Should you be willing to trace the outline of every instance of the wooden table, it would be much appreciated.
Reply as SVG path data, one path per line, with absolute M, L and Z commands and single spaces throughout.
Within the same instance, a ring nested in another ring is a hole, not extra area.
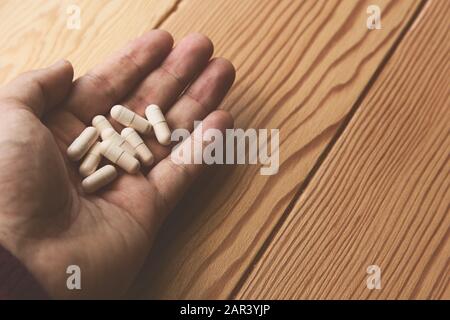
M 280 128 L 280 171 L 273 176 L 261 176 L 257 165 L 219 166 L 197 183 L 163 227 L 150 256 L 130 295 L 141 298 L 176 298 L 315 299 L 450 298 L 449 273 L 449 235 L 450 65 L 450 1 L 444 0 L 282 0 L 95 0 L 2 0 L 0 4 L 0 67 L 0 82 L 4 83 L 22 71 L 47 65 L 63 57 L 73 61 L 77 75 L 81 75 L 130 39 L 152 28 L 165 28 L 178 39 L 192 31 L 203 32 L 214 41 L 217 54 L 232 60 L 238 71 L 236 84 L 222 106 L 235 116 L 237 128 Z M 381 29 L 370 30 L 367 26 L 369 5 L 377 5 L 381 10 Z M 367 289 L 368 267 L 376 265 L 381 273 L 381 289 Z M 68 19 L 74 18 L 73 3 L 80 8 L 80 29 L 68 28 Z

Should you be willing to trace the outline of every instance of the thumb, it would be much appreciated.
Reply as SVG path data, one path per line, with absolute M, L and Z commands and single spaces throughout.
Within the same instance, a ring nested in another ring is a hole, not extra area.
M 170 154 L 151 170 L 147 177 L 150 182 L 158 193 L 158 202 L 162 208 L 158 208 L 161 214 L 167 214 L 176 204 L 190 186 L 204 169 L 205 164 L 195 164 L 192 160 L 188 163 L 181 161 L 174 162 Z M 217 129 L 224 133 L 225 129 L 233 127 L 233 118 L 228 112 L 220 110 L 212 113 L 202 121 L 202 128 L 197 127 L 190 137 L 183 142 L 173 153 L 182 150 L 190 149 L 199 150 L 203 149 L 207 144 L 211 143 L 204 133 L 209 129 Z
M 15 102 L 17 107 L 24 107 L 32 111 L 36 116 L 41 117 L 52 108 L 61 103 L 70 91 L 74 73 L 72 65 L 67 60 L 61 60 L 48 68 L 31 71 L 23 74 L 18 77 L 5 86 L 0 89 L 0 101 L 4 101 Z

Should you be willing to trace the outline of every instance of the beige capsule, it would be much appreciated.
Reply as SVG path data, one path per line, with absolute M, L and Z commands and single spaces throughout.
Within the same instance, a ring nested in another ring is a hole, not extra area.
M 125 107 L 121 105 L 116 105 L 110 110 L 111 117 L 124 126 L 133 128 L 137 131 L 142 134 L 148 134 L 151 130 L 151 126 L 149 122 L 144 118 L 132 111 Z
M 80 160 L 88 151 L 98 138 L 99 134 L 96 128 L 92 127 L 86 127 L 83 131 L 72 143 L 67 150 L 67 154 L 70 159 L 76 161 Z
M 134 174 L 138 172 L 140 168 L 140 164 L 138 160 L 126 152 L 121 148 L 110 141 L 106 140 L 101 143 L 101 151 L 104 157 L 111 161 L 112 163 L 116 164 L 124 170 L 129 173 Z
M 80 174 L 84 177 L 86 177 L 90 175 L 95 172 L 101 160 L 101 156 L 100 142 L 96 141 L 94 144 L 89 150 L 86 155 L 81 164 L 79 170 Z
M 163 114 L 158 106 L 154 104 L 147 106 L 145 113 L 148 120 L 152 126 L 155 133 L 157 139 L 160 144 L 165 145 L 169 145 L 171 141 L 171 133 L 165 118 Z
M 98 131 L 101 134 L 104 130 L 109 129 L 113 129 L 112 125 L 111 124 L 104 115 L 96 115 L 92 120 L 92 124 Z
M 116 178 L 118 174 L 116 168 L 111 165 L 105 165 L 87 177 L 82 181 L 82 186 L 83 190 L 87 193 L 92 193 L 112 182 Z
M 121 132 L 121 136 L 126 139 L 127 142 L 136 150 L 138 158 L 144 165 L 149 166 L 154 162 L 154 157 L 152 153 L 146 145 L 143 140 L 136 131 L 132 128 L 124 128 Z
M 137 152 L 124 138 L 113 129 L 109 129 L 109 128 L 103 131 L 101 135 L 103 141 L 109 140 L 110 141 L 114 144 L 125 150 L 128 153 L 134 157 L 137 157 Z

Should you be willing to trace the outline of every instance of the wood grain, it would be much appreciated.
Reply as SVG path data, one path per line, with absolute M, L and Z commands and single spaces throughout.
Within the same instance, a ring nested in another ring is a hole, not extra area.
M 281 167 L 279 173 L 273 176 L 260 176 L 258 166 L 221 167 L 211 172 L 194 187 L 161 231 L 156 247 L 135 287 L 141 298 L 225 298 L 229 297 L 284 214 L 298 189 L 375 73 L 420 6 L 421 1 L 376 1 L 382 10 L 383 30 L 369 31 L 366 26 L 366 9 L 373 1 L 299 1 L 245 0 L 215 1 L 190 0 L 181 2 L 177 10 L 161 25 L 179 38 L 190 31 L 200 31 L 211 37 L 216 46 L 216 53 L 231 59 L 237 68 L 237 84 L 222 106 L 236 117 L 236 126 L 246 128 L 280 128 Z
M 22 72 L 41 67 L 47 66 L 62 58 L 69 59 L 73 64 L 77 76 L 84 74 L 87 70 L 100 62 L 113 51 L 123 46 L 126 42 L 161 23 L 177 5 L 177 0 L 97 0 L 93 1 L 87 0 L 2 0 L 0 4 L 0 36 L 2 43 L 0 50 L 0 84 L 4 83 Z M 67 21 L 68 17 L 67 8 L 71 3 L 79 6 L 81 10 L 81 28 L 77 30 L 67 28 Z
M 449 298 L 449 266 L 450 244 L 449 237 L 450 217 L 449 210 L 450 198 L 449 161 L 450 139 L 449 59 L 450 45 L 449 25 L 450 1 L 430 1 L 385 68 L 346 129 L 321 166 L 256 266 L 244 283 L 236 298 L 253 299 L 345 298 L 396 299 Z M 382 269 L 382 290 L 367 290 L 366 285 L 366 268 L 374 263 Z

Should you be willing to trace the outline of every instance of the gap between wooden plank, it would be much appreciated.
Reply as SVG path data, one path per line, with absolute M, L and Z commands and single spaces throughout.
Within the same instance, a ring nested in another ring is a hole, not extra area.
M 295 194 L 267 238 L 265 240 L 252 261 L 243 273 L 237 284 L 229 295 L 229 299 L 236 299 L 236 296 L 248 278 L 253 268 L 259 261 L 286 220 L 300 197 L 311 181 L 322 164 L 329 154 L 359 108 L 372 87 L 388 62 L 392 57 L 403 40 L 412 28 L 429 0 L 422 0 L 420 4 L 406 25 L 385 56 L 354 104 L 348 113 L 344 118 L 336 133 L 319 157 L 316 162 Z

